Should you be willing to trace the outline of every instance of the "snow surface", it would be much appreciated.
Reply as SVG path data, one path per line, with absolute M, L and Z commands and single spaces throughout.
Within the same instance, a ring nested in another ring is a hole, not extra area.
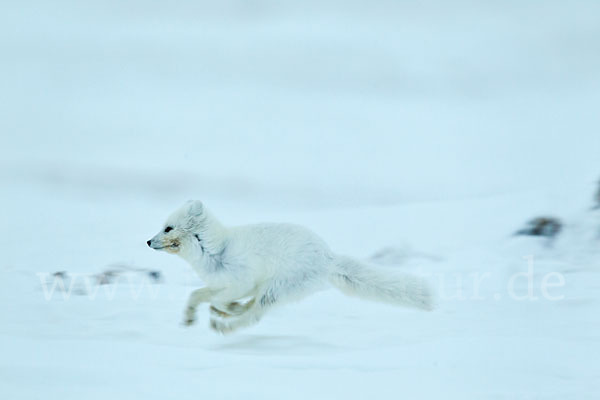
M 0 280 L 4 286 L 0 294 L 0 397 L 4 399 L 257 398 L 263 399 L 402 398 L 437 399 L 600 399 L 600 264 L 600 211 L 590 211 L 597 178 L 600 143 L 600 3 L 595 1 L 383 1 L 353 1 L 203 1 L 3 2 L 0 6 L 0 133 L 0 222 Z M 170 212 L 188 198 L 200 198 L 227 224 L 273 221 L 298 222 L 316 231 L 338 252 L 429 276 L 439 295 L 436 311 L 425 313 L 351 299 L 331 289 L 276 310 L 253 328 L 223 338 L 209 331 L 207 309 L 200 310 L 198 325 L 187 329 L 180 324 L 187 295 L 201 284 L 181 259 L 149 250 L 145 244 Z M 564 233 L 553 243 L 537 238 L 510 236 L 530 218 L 549 213 L 565 221 Z M 163 282 L 155 284 L 142 273 L 128 270 L 112 285 L 95 286 L 93 276 L 117 265 L 161 271 Z M 74 283 L 71 296 L 44 292 L 56 271 L 66 271 Z M 531 259 L 533 299 L 525 299 Z

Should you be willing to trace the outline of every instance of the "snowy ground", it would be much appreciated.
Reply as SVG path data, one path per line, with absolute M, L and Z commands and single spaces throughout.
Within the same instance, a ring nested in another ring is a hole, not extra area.
M 432 399 L 597 399 L 600 395 L 600 316 L 600 211 L 589 211 L 598 174 L 600 79 L 600 3 L 592 1 L 445 2 L 437 1 L 178 2 L 31 2 L 0 5 L 1 90 L 0 95 L 0 220 L 4 224 L 0 238 L 0 318 L 0 397 L 9 399 L 154 398 L 334 398 L 397 397 Z M 181 260 L 149 250 L 144 242 L 157 232 L 168 213 L 188 198 L 200 198 L 227 224 L 285 220 L 306 225 L 324 237 L 335 251 L 365 259 L 389 247 L 384 259 L 391 267 L 427 274 L 438 293 L 438 308 L 429 314 L 354 300 L 330 290 L 272 312 L 257 326 L 226 338 L 210 332 L 205 309 L 192 329 L 180 325 L 187 294 L 202 284 Z M 529 218 L 543 214 L 557 215 L 567 223 L 564 232 L 552 246 L 540 239 L 509 236 Z M 154 284 L 142 273 L 127 272 L 114 284 L 97 287 L 91 277 L 117 264 L 160 271 L 164 281 Z M 74 279 L 73 294 L 48 293 L 56 271 L 66 271 Z

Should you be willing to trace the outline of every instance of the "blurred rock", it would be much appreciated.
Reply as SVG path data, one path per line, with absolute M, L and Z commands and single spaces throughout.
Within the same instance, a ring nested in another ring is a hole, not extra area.
M 390 246 L 383 248 L 372 255 L 368 260 L 376 264 L 385 265 L 398 265 L 405 264 L 415 259 L 433 261 L 441 261 L 441 258 L 435 255 L 424 253 L 425 252 L 416 251 L 407 246 L 401 247 L 395 247 Z
M 160 272 L 158 271 L 150 271 L 149 270 L 148 275 L 155 283 L 158 283 L 162 282 L 162 276 Z
M 117 277 L 118 273 L 117 271 L 109 270 L 107 270 L 95 276 L 97 284 L 102 285 L 109 284 L 113 283 L 114 279 Z
M 516 232 L 515 235 L 519 235 L 540 236 L 552 238 L 558 235 L 562 229 L 563 226 L 561 221 L 557 218 L 553 217 L 538 217 L 533 219 L 528 222 L 527 227 Z
M 53 275 L 52 275 L 55 279 L 59 279 L 64 280 L 67 276 L 67 275 L 66 271 L 60 271 L 53 273 Z

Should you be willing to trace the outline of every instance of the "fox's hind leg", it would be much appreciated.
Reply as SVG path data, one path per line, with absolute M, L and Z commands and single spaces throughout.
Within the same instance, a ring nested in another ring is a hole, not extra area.
M 249 310 L 255 302 L 255 298 L 251 298 L 251 299 L 245 302 L 241 301 L 235 301 L 227 304 L 223 306 L 216 306 L 211 303 L 210 310 L 212 316 L 226 318 L 238 316 Z
M 210 322 L 210 326 L 214 329 L 223 333 L 225 329 L 224 328 L 228 323 L 223 320 L 238 317 L 247 312 L 251 309 L 255 302 L 255 298 L 252 298 L 246 302 L 240 301 L 236 301 L 225 305 L 218 308 L 213 305 L 210 306 L 210 311 L 211 317 Z
M 219 317 L 223 318 L 227 318 L 232 316 L 232 315 L 226 312 L 219 309 L 213 305 L 210 305 L 209 310 L 212 317 L 219 318 Z
M 256 300 L 257 299 L 253 298 L 244 303 L 238 302 L 233 302 L 227 305 L 226 309 L 228 314 L 232 316 L 238 316 L 249 310 L 254 304 Z
M 227 317 L 211 316 L 210 323 L 210 327 L 214 330 L 222 334 L 227 334 L 244 327 L 252 325 L 258 322 L 264 313 L 265 311 L 257 307 L 253 307 L 244 313 L 235 317 L 228 315 Z
M 229 318 L 211 318 L 210 323 L 211 328 L 219 333 L 226 334 L 241 328 L 255 324 L 261 319 L 263 315 L 275 305 L 299 299 L 314 291 L 314 283 L 318 282 L 318 278 L 312 279 L 306 279 L 306 274 L 296 279 L 278 279 L 271 282 L 265 287 L 260 290 L 254 298 L 247 303 L 243 305 L 231 303 L 228 307 L 228 313 L 233 316 Z M 242 311 L 237 315 L 233 315 L 237 311 Z
M 216 291 L 209 288 L 204 287 L 193 291 L 189 296 L 187 306 L 185 310 L 185 315 L 184 323 L 187 327 L 191 325 L 195 322 L 195 318 L 196 310 L 198 305 L 205 302 L 209 302 L 216 292 Z

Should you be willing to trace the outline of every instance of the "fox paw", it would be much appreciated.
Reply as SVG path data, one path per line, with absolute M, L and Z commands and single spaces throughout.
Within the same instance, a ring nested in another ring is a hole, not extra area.
M 195 322 L 195 317 L 196 309 L 192 307 L 188 307 L 185 312 L 185 314 L 183 322 L 182 322 L 184 326 L 192 326 Z
M 222 321 L 215 319 L 210 319 L 210 328 L 216 332 L 224 335 L 233 332 L 234 329 L 228 324 Z

